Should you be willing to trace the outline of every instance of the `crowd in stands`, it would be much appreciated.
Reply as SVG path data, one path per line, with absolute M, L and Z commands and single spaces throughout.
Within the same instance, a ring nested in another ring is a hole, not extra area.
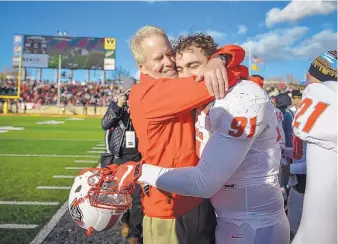
M 116 99 L 121 92 L 121 88 L 119 86 L 107 84 L 108 85 L 102 85 L 92 82 L 83 83 L 79 82 L 70 82 L 66 83 L 62 83 L 60 90 L 60 100 L 62 104 L 80 105 L 108 106 L 113 99 Z M 20 97 L 19 102 L 32 103 L 36 103 L 42 105 L 57 105 L 57 83 L 53 82 L 30 80 L 26 80 L 21 83 Z M 16 92 L 16 83 L 12 80 L 0 81 L 0 95 L 14 95 Z

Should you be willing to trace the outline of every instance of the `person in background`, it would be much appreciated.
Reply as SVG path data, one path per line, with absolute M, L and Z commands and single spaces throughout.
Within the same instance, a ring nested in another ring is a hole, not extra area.
M 307 76 L 307 80 L 311 84 L 307 86 L 302 95 L 302 106 L 298 111 L 293 122 L 294 134 L 301 140 L 307 143 L 306 157 L 307 171 L 307 184 L 304 199 L 304 203 L 301 221 L 298 231 L 294 239 L 293 244 L 314 243 L 337 244 L 337 82 L 338 78 L 337 71 L 337 51 L 333 50 L 325 53 L 313 60 L 309 68 Z
M 299 108 L 302 101 L 302 91 L 298 89 L 295 89 L 291 91 L 291 96 L 292 104 L 290 109 L 295 113 L 298 108 Z
M 292 101 L 290 97 L 287 93 L 282 93 L 276 96 L 276 106 L 283 114 L 284 119 L 282 123 L 285 136 L 285 147 L 292 148 L 293 132 L 292 127 L 292 123 L 294 116 L 294 112 L 290 109 L 292 104 Z
M 283 157 L 290 159 L 286 161 L 289 163 L 283 165 L 284 175 L 288 175 L 288 182 L 287 186 L 289 187 L 287 205 L 288 213 L 288 217 L 290 225 L 290 237 L 292 241 L 297 231 L 301 220 L 304 196 L 306 185 L 306 150 L 307 144 L 298 137 L 293 134 L 292 148 L 287 147 L 282 151 Z M 301 100 L 302 94 L 300 90 L 292 90 L 292 105 L 291 110 L 295 112 L 299 111 L 301 104 Z
M 249 81 L 250 80 L 256 83 L 257 84 L 263 89 L 264 85 L 264 78 L 262 76 L 258 75 L 252 75 L 249 77 Z
M 123 93 L 120 94 L 116 102 L 113 101 L 109 106 L 107 111 L 101 121 L 102 127 L 106 131 L 106 135 L 108 147 L 108 155 L 111 155 L 107 164 L 115 164 L 119 165 L 131 160 L 140 161 L 141 155 L 138 150 L 138 140 L 136 136 L 130 116 L 129 111 L 128 101 L 130 90 L 137 81 L 133 78 L 130 77 L 122 79 L 123 83 Z M 142 243 L 142 228 L 143 214 L 141 206 L 141 187 L 137 185 L 132 195 L 132 204 L 131 209 L 124 214 L 121 220 L 122 224 L 121 231 L 121 235 L 126 238 L 128 238 L 128 243 L 131 244 Z M 104 167 L 107 165 L 101 165 Z

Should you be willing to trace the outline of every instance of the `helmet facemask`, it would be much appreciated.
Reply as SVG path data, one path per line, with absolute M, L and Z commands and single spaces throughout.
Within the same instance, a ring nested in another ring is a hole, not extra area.
M 88 183 L 91 187 L 88 192 L 88 196 L 90 203 L 93 207 L 105 209 L 113 211 L 113 214 L 118 214 L 123 213 L 129 209 L 131 205 L 131 200 L 129 192 L 119 192 L 118 190 L 117 183 L 111 171 L 107 169 L 95 169 L 92 169 L 92 175 L 88 177 Z

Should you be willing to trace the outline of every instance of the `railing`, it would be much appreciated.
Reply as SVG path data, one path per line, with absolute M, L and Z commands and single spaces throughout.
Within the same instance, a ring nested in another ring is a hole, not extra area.
M 72 106 L 74 105 L 61 106 L 59 107 L 55 105 L 42 105 L 31 103 L 10 103 L 7 108 L 7 115 L 55 115 L 62 116 L 85 117 L 103 117 L 108 107 L 106 106 L 102 107 L 96 106 Z M 0 114 L 3 115 L 7 105 L 4 103 L 0 103 Z

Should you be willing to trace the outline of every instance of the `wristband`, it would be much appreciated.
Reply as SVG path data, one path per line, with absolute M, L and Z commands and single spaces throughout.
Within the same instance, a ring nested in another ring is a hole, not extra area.
M 228 55 L 223 54 L 219 54 L 217 55 L 213 58 L 217 58 L 222 60 L 225 61 L 225 66 L 227 66 L 228 62 L 227 61 L 227 57 Z

